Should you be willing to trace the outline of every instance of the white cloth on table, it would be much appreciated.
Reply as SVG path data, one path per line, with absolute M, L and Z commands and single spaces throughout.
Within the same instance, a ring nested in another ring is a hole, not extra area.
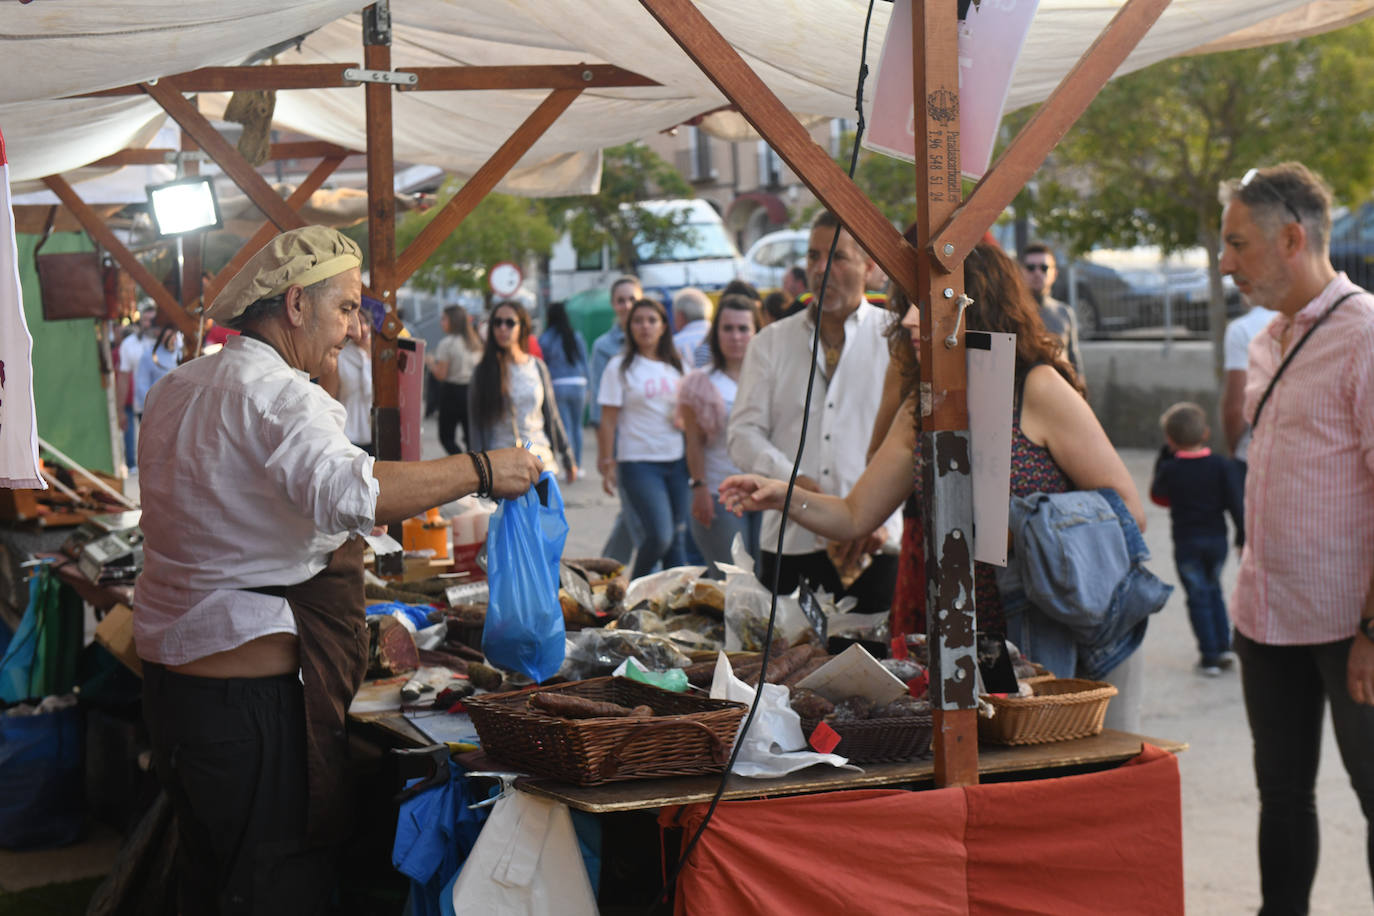
M 150 392 L 138 449 L 142 492 L 159 496 L 146 502 L 141 520 L 146 564 L 135 589 L 134 612 L 135 645 L 141 658 L 168 665 L 183 664 L 275 632 L 295 633 L 294 618 L 284 598 L 242 590 L 250 587 L 295 585 L 324 569 L 330 554 L 353 534 L 366 534 L 373 528 L 378 490 L 372 459 L 344 436 L 344 408 L 264 342 L 235 335 L 218 351 L 174 369 Z

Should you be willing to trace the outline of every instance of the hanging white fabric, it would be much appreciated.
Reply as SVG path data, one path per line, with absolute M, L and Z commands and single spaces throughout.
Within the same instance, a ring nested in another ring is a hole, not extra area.
M 453 886 L 452 902 L 455 913 L 483 913 L 507 916 L 597 916 L 598 911 L 567 805 L 513 790 L 499 799 Z
M 0 488 L 17 489 L 47 489 L 39 469 L 36 415 L 33 395 L 31 358 L 32 342 L 25 319 L 20 281 L 16 238 L 9 188 L 9 176 L 3 134 L 0 134 Z

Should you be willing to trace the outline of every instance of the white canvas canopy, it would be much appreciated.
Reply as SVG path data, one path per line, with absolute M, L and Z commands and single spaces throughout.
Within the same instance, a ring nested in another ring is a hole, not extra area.
M 87 0 L 79 4 L 0 4 L 0 127 L 6 138 L 15 190 L 44 175 L 67 172 L 129 146 L 147 146 L 164 116 L 157 104 L 141 95 L 63 100 L 63 96 L 116 87 L 207 66 L 243 64 L 271 48 L 277 63 L 362 63 L 360 0 L 240 0 Z M 591 191 L 599 181 L 599 149 L 661 131 L 724 106 L 726 100 L 637 0 L 392 0 L 393 66 L 609 63 L 648 76 L 661 86 L 587 90 L 498 186 L 502 190 L 530 195 Z M 698 0 L 697 5 L 792 112 L 804 117 L 851 117 L 866 3 L 860 0 Z M 1122 74 L 1191 51 L 1251 46 L 1335 28 L 1374 13 L 1374 0 L 1175 0 L 1121 68 Z M 395 157 L 401 161 L 431 165 L 459 175 L 471 174 L 547 94 L 535 91 L 405 92 L 395 95 Z M 1008 111 L 1046 97 L 1125 0 L 1042 0 L 1013 82 Z M 365 149 L 364 98 L 358 88 L 283 91 L 278 96 L 274 124 L 355 149 Z M 748 134 L 739 116 L 721 112 L 704 120 L 705 128 L 732 139 Z M 869 39 L 869 60 L 876 64 L 891 6 L 879 2 Z M 201 106 L 213 115 L 226 101 L 207 96 Z

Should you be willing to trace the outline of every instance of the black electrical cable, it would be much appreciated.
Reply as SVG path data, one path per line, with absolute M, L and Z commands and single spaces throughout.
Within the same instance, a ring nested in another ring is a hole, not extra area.
M 745 737 L 754 719 L 761 697 L 775 629 L 780 573 L 786 527 L 807 433 L 819 355 L 821 317 L 833 257 L 838 244 L 841 228 L 837 226 L 828 251 L 825 271 L 815 298 L 816 315 L 811 348 L 811 359 L 797 450 L 784 498 L 777 542 L 778 562 L 774 564 L 769 615 L 761 659 L 761 666 L 753 702 L 741 727 L 717 789 L 702 821 L 688 842 L 665 882 L 658 902 L 665 902 L 680 873 L 710 822 L 721 800 Z M 875 0 L 870 0 L 864 26 L 856 94 L 856 129 L 847 175 L 852 179 L 856 169 L 860 142 L 865 129 L 863 105 L 863 91 L 868 71 L 866 60 L 869 33 Z

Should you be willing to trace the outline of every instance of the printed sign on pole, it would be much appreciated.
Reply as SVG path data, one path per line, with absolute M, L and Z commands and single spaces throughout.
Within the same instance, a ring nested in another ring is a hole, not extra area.
M 983 0 L 969 7 L 967 18 L 959 23 L 959 59 L 961 134 L 959 143 L 963 175 L 980 179 L 989 166 L 1013 73 L 1040 0 Z M 878 68 L 869 128 L 862 142 L 865 148 L 914 162 L 913 62 L 911 0 L 895 0 Z

